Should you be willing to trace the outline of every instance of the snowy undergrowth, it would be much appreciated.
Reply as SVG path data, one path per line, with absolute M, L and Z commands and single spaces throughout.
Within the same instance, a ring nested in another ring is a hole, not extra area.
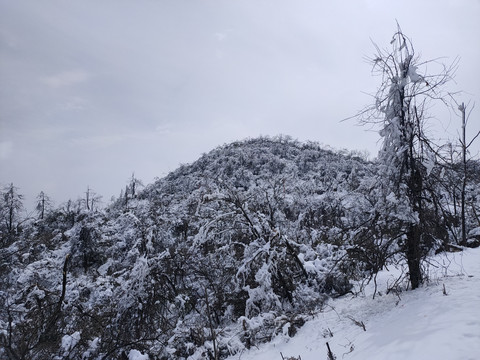
M 327 359 L 327 341 L 336 359 L 358 360 L 362 359 L 377 360 L 429 359 L 472 360 L 477 359 L 480 352 L 480 271 L 480 247 L 459 253 L 440 254 L 430 260 L 428 283 L 415 291 L 390 292 L 386 295 L 387 283 L 390 287 L 400 271 L 392 268 L 379 273 L 377 280 L 379 293 L 373 298 L 374 286 L 371 282 L 361 295 L 354 296 L 350 294 L 330 301 L 321 313 L 307 323 L 300 329 L 295 337 L 279 336 L 272 342 L 228 358 L 245 360 L 258 359 L 269 360 L 293 357 L 305 360 Z

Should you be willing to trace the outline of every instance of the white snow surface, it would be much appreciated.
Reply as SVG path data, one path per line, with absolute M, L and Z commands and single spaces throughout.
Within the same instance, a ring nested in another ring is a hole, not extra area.
M 133 349 L 129 352 L 128 356 L 128 360 L 148 360 L 150 356 L 142 354 L 140 351 Z
M 78 342 L 80 339 L 80 332 L 76 331 L 71 335 L 66 335 L 62 337 L 62 347 L 65 351 L 65 353 L 66 353 L 74 347 L 75 347 Z
M 330 301 L 324 309 L 300 329 L 295 337 L 279 336 L 272 342 L 230 357 L 229 360 L 237 359 L 246 360 L 256 359 L 269 360 L 278 360 L 290 358 L 308 360 L 327 359 L 327 341 L 337 360 L 357 360 L 361 359 L 378 360 L 430 359 L 469 360 L 480 359 L 480 248 L 465 250 L 459 253 L 442 254 L 429 261 L 428 274 L 429 281 L 419 289 L 386 294 L 387 284 L 391 285 L 398 274 L 398 268 L 380 272 L 377 279 L 379 293 L 373 298 L 374 287 L 372 283 L 368 285 L 362 295 L 349 295 Z

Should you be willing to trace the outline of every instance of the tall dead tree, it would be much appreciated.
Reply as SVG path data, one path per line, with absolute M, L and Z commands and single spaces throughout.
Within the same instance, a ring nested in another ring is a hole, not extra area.
M 463 102 L 458 106 L 458 110 L 461 112 L 462 120 L 462 133 L 460 141 L 461 148 L 462 154 L 462 177 L 461 200 L 461 243 L 464 247 L 467 243 L 466 218 L 466 197 L 467 175 L 468 155 L 469 149 L 472 144 L 480 134 L 480 130 L 467 144 L 466 134 L 466 130 L 468 117 L 466 113 L 467 108 Z
M 370 60 L 373 66 L 373 73 L 380 76 L 381 83 L 374 97 L 375 103 L 361 111 L 358 116 L 361 123 L 375 124 L 379 126 L 383 144 L 378 156 L 381 166 L 379 181 L 379 201 L 375 211 L 386 217 L 398 224 L 402 232 L 398 237 L 407 261 L 412 289 L 416 288 L 421 284 L 423 277 L 421 268 L 422 248 L 425 232 L 426 203 L 431 195 L 425 188 L 425 181 L 436 161 L 436 153 L 435 148 L 425 131 L 427 115 L 426 108 L 433 99 L 446 103 L 446 95 L 442 89 L 443 85 L 450 80 L 456 67 L 456 61 L 449 67 L 436 61 L 420 62 L 411 41 L 398 26 L 390 42 L 391 48 L 385 51 L 375 45 L 376 53 Z M 423 73 L 427 63 L 429 68 L 441 66 L 434 75 Z

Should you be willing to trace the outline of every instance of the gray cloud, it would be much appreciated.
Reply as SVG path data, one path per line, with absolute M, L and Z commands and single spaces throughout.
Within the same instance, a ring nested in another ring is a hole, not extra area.
M 314 140 L 339 148 L 367 150 L 375 156 L 379 136 L 342 119 L 352 115 L 371 100 L 364 92 L 374 92 L 378 79 L 372 78 L 364 57 L 373 53 L 372 39 L 380 45 L 388 45 L 397 18 L 424 59 L 446 56 L 446 63 L 461 56 L 460 68 L 452 88 L 465 90 L 464 100 L 478 101 L 480 94 L 479 70 L 480 48 L 476 45 L 480 34 L 480 3 L 467 0 L 416 1 L 388 2 L 377 0 L 329 2 L 325 1 L 208 1 L 196 2 L 143 0 L 139 1 L 16 1 L 0 0 L 0 183 L 14 182 L 31 200 L 43 189 L 59 202 L 82 194 L 88 184 L 107 198 L 119 192 L 132 172 L 147 182 L 172 170 L 180 163 L 191 162 L 203 152 L 229 141 L 261 135 L 287 134 L 302 140 Z M 439 113 L 442 125 L 434 125 L 447 137 L 456 136 L 457 118 L 442 109 Z M 472 133 L 480 125 L 472 121 Z

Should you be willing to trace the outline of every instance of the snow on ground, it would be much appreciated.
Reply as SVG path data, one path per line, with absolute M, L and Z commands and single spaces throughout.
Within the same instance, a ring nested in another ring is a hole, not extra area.
M 272 342 L 231 357 L 229 359 L 251 360 L 255 359 L 272 360 L 300 356 L 302 360 L 314 360 L 327 359 L 327 341 L 337 360 L 379 360 L 430 359 L 469 360 L 480 359 L 480 248 L 468 249 L 463 252 L 438 255 L 430 261 L 428 284 L 417 290 L 385 294 L 386 284 L 391 285 L 398 274 L 395 268 L 380 273 L 377 280 L 380 293 L 373 299 L 373 284 L 368 285 L 363 295 L 356 296 L 348 295 L 342 298 L 330 301 L 323 311 L 302 327 L 294 338 L 278 337 Z

